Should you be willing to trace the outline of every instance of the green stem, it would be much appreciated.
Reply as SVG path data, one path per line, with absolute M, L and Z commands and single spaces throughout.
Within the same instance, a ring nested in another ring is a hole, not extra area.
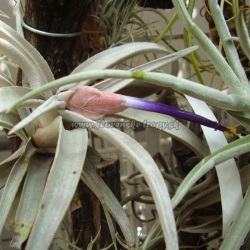
M 165 28 L 161 34 L 153 41 L 156 43 L 157 43 L 163 39 L 166 34 L 172 27 L 175 22 L 178 18 L 178 16 L 176 13 L 172 18 L 169 23 Z
M 238 89 L 239 90 L 240 90 L 242 95 L 248 95 L 249 90 L 249 84 L 244 70 L 241 64 L 238 53 L 235 47 L 234 42 L 230 39 L 231 35 L 224 17 L 223 13 L 220 8 L 218 4 L 217 0 L 209 0 L 209 6 L 218 32 L 223 45 L 224 50 L 226 54 L 226 57 L 231 68 L 237 76 L 239 80 L 239 83 L 234 83 Z M 248 90 L 247 92 L 246 94 L 246 90 Z
M 151 83 L 155 84 L 164 88 L 169 87 L 183 94 L 189 95 L 204 101 L 209 104 L 226 110 L 237 111 L 250 111 L 250 106 L 248 97 L 241 96 L 237 95 L 229 95 L 225 94 L 220 91 L 211 88 L 191 81 L 166 74 L 151 72 L 136 72 L 117 70 L 96 70 L 94 71 L 88 71 L 74 74 L 58 79 L 40 87 L 40 88 L 34 90 L 25 95 L 14 103 L 8 111 L 12 109 L 17 107 L 22 102 L 38 95 L 43 92 L 63 86 L 64 86 L 70 83 L 76 83 L 84 80 L 91 79 L 120 78 L 132 78 Z M 77 87 L 78 85 L 74 86 Z
M 186 28 L 192 35 L 196 39 L 198 43 L 205 52 L 223 79 L 230 89 L 231 93 L 238 94 L 245 96 L 250 92 L 250 86 L 245 84 L 242 84 L 234 72 L 223 57 L 218 51 L 211 41 L 206 36 L 203 32 L 193 21 L 190 17 L 183 0 L 173 0 L 173 3 L 179 16 L 183 20 L 183 24 Z

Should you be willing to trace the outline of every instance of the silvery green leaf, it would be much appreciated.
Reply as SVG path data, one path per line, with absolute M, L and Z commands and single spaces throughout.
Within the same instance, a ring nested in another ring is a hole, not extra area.
M 196 209 L 202 209 L 217 203 L 220 202 L 220 196 L 219 185 L 215 185 L 200 193 L 192 197 L 183 204 L 178 210 L 178 213 L 179 211 L 180 215 L 177 219 L 177 224 L 183 223 L 185 219 L 186 219 L 193 214 Z
M 60 109 L 67 107 L 66 106 L 65 102 L 57 100 L 57 96 L 52 96 L 46 101 L 42 104 L 36 109 L 28 116 L 21 121 L 15 126 L 10 130 L 9 134 L 15 133 L 17 131 L 29 124 L 38 117 L 53 109 L 57 108 L 61 108 Z M 48 115 L 47 113 L 45 120 L 46 118 L 46 122 L 48 122 Z M 52 115 L 51 115 L 52 117 L 54 116 Z
M 19 187 L 23 179 L 28 167 L 29 162 L 32 156 L 36 151 L 37 149 L 33 146 L 31 141 L 27 141 L 29 142 L 25 145 L 25 149 L 23 153 L 14 165 L 6 183 L 0 204 L 0 232 L 2 232 L 4 225 L 9 213 L 13 202 Z
M 22 194 L 18 208 L 16 212 L 15 222 L 14 229 L 14 234 L 13 238 L 11 242 L 11 246 L 20 249 L 23 242 L 27 239 L 35 219 L 41 200 L 48 172 L 53 160 L 53 157 L 40 154 L 35 154 L 31 159 L 29 164 L 27 173 L 25 181 L 23 188 Z
M 153 71 L 153 70 L 161 68 L 163 66 L 173 62 L 185 56 L 198 48 L 198 46 L 194 46 L 162 57 L 151 61 L 142 65 L 138 66 L 134 68 L 130 69 L 130 71 Z M 134 79 L 127 79 L 123 80 L 119 79 L 108 79 L 94 85 L 94 87 L 102 91 L 111 92 L 116 92 L 121 89 L 129 85 L 133 84 L 136 80 Z M 142 83 L 140 84 L 144 85 L 147 83 Z
M 198 194 L 191 198 L 182 205 L 178 210 L 180 214 L 178 217 L 177 224 L 181 223 L 182 222 L 186 219 L 193 214 L 194 210 L 198 209 L 197 210 L 205 208 L 217 203 L 221 201 L 219 184 L 216 185 L 211 187 L 201 193 Z M 240 170 L 240 173 L 242 188 L 243 193 L 246 193 L 247 190 L 250 182 L 250 165 L 247 166 Z
M 16 3 L 16 30 L 19 35 L 23 37 L 24 37 L 24 34 L 22 24 L 23 13 L 22 8 L 22 4 L 21 0 L 17 0 Z
M 227 110 L 233 110 L 237 111 L 248 110 L 250 109 L 250 105 L 247 101 L 247 97 L 233 94 L 229 95 L 225 94 L 220 91 L 201 84 L 196 83 L 186 79 L 176 77 L 168 74 L 164 74 L 152 72 L 134 72 L 133 76 L 134 78 L 149 82 L 162 87 L 170 87 L 176 91 L 196 98 L 201 100 L 216 107 Z
M 81 72 L 85 72 L 94 69 L 104 69 L 111 68 L 130 58 L 134 57 L 141 54 L 148 53 L 158 53 L 169 54 L 169 51 L 162 46 L 158 45 L 154 43 L 142 42 L 138 42 L 136 43 L 131 43 L 117 47 L 111 48 L 103 51 L 90 58 L 81 64 L 72 71 L 71 75 Z M 60 88 L 60 91 L 69 89 L 76 86 L 80 83 L 74 83 Z M 88 85 L 96 79 L 90 79 L 81 82 L 80 85 Z
M 13 161 L 20 157 L 23 153 L 25 149 L 26 146 L 21 146 L 19 149 L 12 154 L 6 159 L 0 163 L 0 167 L 4 164 L 9 163 L 7 162 Z
M 11 170 L 15 163 L 15 162 L 19 156 L 23 153 L 25 147 L 23 146 L 22 146 L 10 156 L 6 159 L 0 163 L 0 188 L 2 188 L 5 184 L 7 180 Z
M 80 72 L 84 71 L 88 71 L 94 68 L 99 69 L 103 69 L 110 68 L 132 57 L 145 53 L 160 53 L 169 54 L 169 51 L 162 46 L 158 45 L 154 43 L 142 42 L 139 42 L 135 43 L 131 43 L 124 45 L 108 49 L 97 54 L 81 64 L 76 68 L 73 70 L 71 74 L 79 73 Z
M 9 16 L 2 11 L 0 9 L 0 16 L 1 16 L 5 17 L 9 19 Z
M 17 111 L 19 115 L 21 121 L 22 120 L 26 118 L 31 114 L 31 110 L 28 108 L 17 108 Z M 37 124 L 33 123 L 28 123 L 30 124 L 26 124 L 25 128 L 25 132 L 26 132 L 28 136 L 32 137 L 35 132 L 35 128 Z
M 54 80 L 53 74 L 52 73 L 48 65 L 44 59 L 38 51 L 25 39 L 9 26 L 4 23 L 4 22 L 0 21 L 0 36 L 10 43 L 20 51 L 26 58 L 30 63 L 30 65 L 36 73 L 39 79 L 39 84 L 46 84 L 46 83 Z
M 97 197 L 99 199 L 103 209 L 109 229 L 114 246 L 116 250 L 117 250 L 117 245 L 115 237 L 115 228 L 111 217 L 109 211 L 108 206 L 105 201 L 103 196 L 102 187 L 99 182 L 96 182 L 97 176 L 98 174 L 95 172 L 94 174 L 90 175 L 88 170 L 87 168 L 91 167 L 89 163 L 90 162 L 85 162 L 84 168 L 81 179 L 88 187 Z
M 14 162 L 14 161 L 12 162 L 8 162 L 4 164 L 1 164 L 0 167 L 1 172 L 0 173 L 0 188 L 3 188 L 4 187 L 6 183 L 8 178 L 13 166 Z
M 35 109 L 39 107 L 40 105 L 44 103 L 44 101 L 43 100 L 35 99 L 32 99 L 28 100 L 19 105 L 19 108 L 28 108 Z
M 197 226 L 192 226 L 185 228 L 181 229 L 180 231 L 184 232 L 193 233 L 201 234 L 212 233 L 216 231 L 220 231 L 221 229 L 221 221 L 210 221 L 212 222 L 202 224 Z
M 22 69 L 28 80 L 29 84 L 30 87 L 34 89 L 39 87 L 40 86 L 38 77 L 36 73 L 31 66 L 30 63 L 24 55 L 15 47 L 12 44 L 1 38 L 0 39 L 0 46 L 1 52 L 15 63 Z M 0 25 L 0 29 L 1 31 L 1 27 Z
M 0 105 L 0 113 L 2 113 L 9 109 L 11 105 L 18 100 L 18 99 L 31 91 L 31 89 L 19 86 L 12 86 L 10 87 L 4 87 L 0 88 L 0 96 L 1 100 Z M 40 95 L 38 95 L 37 98 L 42 99 L 44 98 Z
M 218 0 L 209 0 L 208 3 L 210 9 L 211 15 L 217 17 L 213 19 L 216 29 L 221 40 L 223 45 L 223 49 L 226 57 L 225 63 L 226 62 L 229 64 L 231 69 L 232 69 L 239 80 L 239 82 L 235 85 L 240 85 L 235 88 L 235 90 L 238 90 L 238 95 L 241 91 L 241 95 L 244 95 L 243 89 L 245 89 L 245 91 L 249 90 L 249 83 L 244 69 L 241 64 L 237 49 L 234 43 L 235 42 L 230 39 L 232 37 L 229 28 L 228 22 L 232 21 L 230 20 L 224 20 L 226 19 L 224 14 L 222 10 L 218 4 Z M 221 75 L 224 73 L 219 71 Z M 232 93 L 237 93 L 235 92 L 231 90 Z M 219 70 L 216 67 L 217 71 Z
M 92 165 L 96 170 L 99 167 L 105 167 L 105 166 L 113 164 L 117 159 L 118 158 L 112 159 L 104 159 L 99 152 L 92 147 L 88 146 L 86 157 L 88 161 L 92 164 Z
M 178 188 L 173 198 L 172 199 L 172 205 L 174 209 L 179 203 L 185 195 L 190 188 L 206 173 L 216 165 L 217 165 L 228 160 L 245 153 L 250 151 L 250 135 L 249 135 L 232 142 L 206 157 L 190 171 L 181 184 Z
M 160 86 L 164 88 L 171 88 L 178 92 L 192 96 L 218 108 L 222 108 L 226 110 L 243 111 L 250 111 L 250 105 L 247 97 L 233 94 L 228 95 L 218 90 L 181 78 L 176 77 L 168 74 L 157 73 L 153 72 L 134 72 L 118 70 L 94 70 L 80 73 L 73 74 L 63 78 L 58 79 L 43 86 L 33 91 L 18 99 L 9 109 L 9 110 L 13 109 L 21 103 L 38 95 L 39 94 L 52 89 L 55 89 L 61 86 L 64 86 L 69 83 L 79 82 L 83 80 L 91 79 L 112 78 L 126 78 L 124 79 L 132 78 L 143 81 L 151 83 L 157 86 Z
M 231 111 L 227 111 L 228 113 L 238 121 L 248 130 L 250 130 L 250 117 L 249 112 L 239 112 Z
M 233 158 L 220 164 L 215 166 L 218 179 L 220 185 L 221 199 L 223 218 L 223 230 L 222 237 L 225 237 L 228 233 L 230 229 L 230 225 L 236 218 L 243 200 L 242 190 L 240 178 L 238 168 Z M 201 126 L 207 142 L 211 153 L 229 144 L 228 143 L 224 134 L 219 131 L 215 131 L 208 128 L 204 126 Z M 206 103 L 186 95 L 186 97 L 190 104 L 196 114 L 201 115 L 211 120 L 217 121 L 216 117 Z M 229 181 L 231 189 L 228 189 L 228 185 Z
M 166 243 L 166 247 L 172 250 L 178 249 L 178 244 L 177 235 L 174 216 L 173 211 L 171 207 L 169 195 L 167 187 L 161 174 L 157 166 L 153 160 L 144 148 L 136 141 L 126 134 L 114 128 L 103 128 L 95 129 L 98 128 L 98 123 L 77 114 L 65 110 L 59 112 L 63 117 L 64 120 L 71 122 L 81 122 L 92 125 L 89 129 L 95 134 L 104 139 L 105 139 L 114 145 L 122 151 L 128 159 L 132 161 L 144 177 L 152 193 L 161 223 L 164 237 Z
M 84 129 L 77 129 L 69 131 L 65 130 L 61 121 L 60 132 L 56 152 L 53 164 L 51 168 L 45 188 L 41 203 L 26 246 L 26 250 L 43 250 L 48 249 L 58 227 L 62 220 L 65 213 L 68 208 L 73 197 L 81 174 L 86 153 L 88 141 L 87 136 L 87 131 Z
M 207 146 L 190 131 L 187 127 L 182 124 L 177 120 L 169 116 L 150 112 L 132 109 L 126 109 L 125 111 L 115 114 L 120 116 L 125 117 L 131 120 L 135 120 L 140 122 L 147 126 L 153 127 L 165 132 L 170 135 L 177 140 L 181 141 L 184 144 L 193 150 L 197 154 L 201 157 L 207 156 L 209 153 Z
M 19 121 L 20 123 L 20 119 L 18 114 L 13 112 L 11 112 L 7 114 L 0 114 L 0 126 L 1 126 L 9 130 L 11 130 Z M 26 142 L 27 141 L 27 137 L 25 133 L 21 130 L 17 132 L 16 135 L 22 139 L 22 141 Z
M 250 61 L 250 45 L 249 30 L 245 22 L 243 13 L 243 9 L 241 7 L 241 9 L 237 15 L 236 22 L 236 29 L 237 33 L 240 43 L 240 45 L 245 54 L 248 58 Z
M 117 46 L 119 43 L 123 33 L 124 33 L 124 30 L 131 19 L 132 14 L 133 16 L 133 11 L 136 5 L 137 1 L 138 0 L 131 0 L 125 4 L 125 1 L 114 1 L 115 5 L 111 7 L 109 4 L 109 14 L 113 13 L 112 14 L 108 19 L 108 17 L 105 12 L 102 12 L 101 16 L 100 17 L 100 22 L 103 23 L 102 19 L 106 20 L 103 22 L 106 23 L 106 22 L 111 26 L 111 30 L 108 30 L 105 35 L 107 46 Z
M 111 191 L 107 186 L 103 180 L 94 170 L 90 165 L 85 163 L 85 166 L 83 170 L 83 174 L 85 178 L 89 184 L 90 185 L 96 187 L 93 189 L 91 189 L 99 199 L 103 206 L 105 206 L 109 211 L 120 227 L 121 231 L 122 231 L 126 241 L 128 247 L 133 247 L 135 243 L 134 238 L 134 234 L 127 216 L 122 207 L 114 195 Z M 113 240 L 115 244 L 114 237 L 113 239 Z M 105 215 L 106 217 L 106 214 L 104 210 Z
M 231 229 L 229 233 L 222 243 L 221 247 L 220 245 L 220 250 L 231 250 L 240 249 L 244 242 L 245 237 L 246 237 L 249 232 L 250 228 L 250 219 L 249 215 L 250 199 L 250 188 L 248 187 L 242 206 L 238 215 L 233 224 Z
M 5 223 L 5 226 L 9 229 L 13 230 L 15 223 L 15 219 L 16 213 L 21 196 L 23 186 L 22 184 L 24 183 L 21 183 L 21 185 L 19 187 L 13 202 L 9 213 Z
M 245 72 L 242 72 L 242 68 L 240 71 L 242 75 L 243 81 L 239 80 L 235 73 L 221 54 L 218 50 L 216 46 L 214 46 L 212 42 L 196 24 L 195 24 L 188 11 L 186 5 L 183 1 L 174 1 L 173 4 L 174 5 L 179 17 L 182 22 L 184 26 L 191 34 L 194 37 L 198 44 L 204 51 L 208 57 L 214 65 L 216 69 L 220 74 L 222 78 L 229 88 L 231 93 L 240 95 L 245 97 L 248 95 L 250 88 L 249 84 L 245 76 Z M 218 25 L 216 26 L 221 30 L 227 33 L 228 29 L 224 19 L 223 13 L 221 12 L 220 7 L 217 0 L 209 0 L 208 3 L 213 4 L 212 8 L 216 6 L 218 12 L 213 17 Z M 236 56 L 235 64 L 239 64 L 238 65 L 237 69 L 239 69 L 241 64 L 238 60 L 239 58 L 237 53 L 233 53 L 233 56 Z M 224 35 L 223 40 L 228 39 Z M 191 96 L 191 94 L 185 93 L 187 94 Z M 233 52 L 235 52 L 234 48 Z
M 14 86 L 15 85 L 11 82 L 13 81 L 11 81 L 5 77 L 1 74 L 0 75 L 0 87 Z
M 93 240 L 92 238 L 91 240 L 87 247 L 87 250 L 92 250 L 93 248 L 93 246 L 97 239 L 100 234 L 101 230 L 101 228 L 99 228 L 99 230 Z

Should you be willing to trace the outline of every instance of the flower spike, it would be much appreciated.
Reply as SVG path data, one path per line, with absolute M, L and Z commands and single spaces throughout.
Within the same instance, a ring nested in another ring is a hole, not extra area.
M 218 122 L 210 120 L 206 118 L 196 114 L 173 107 L 168 105 L 147 100 L 139 98 L 112 93 L 102 92 L 92 87 L 82 86 L 76 90 L 74 94 L 68 99 L 67 104 L 67 108 L 72 111 L 74 111 L 93 120 L 97 120 L 100 119 L 107 114 L 117 113 L 123 111 L 128 108 L 132 108 L 136 109 L 141 110 L 159 113 L 171 116 L 176 118 L 180 118 L 206 126 L 223 132 L 227 135 L 231 135 L 232 136 L 235 132 L 235 128 L 222 126 Z
M 236 129 L 231 127 L 226 127 L 221 125 L 217 122 L 216 121 L 212 121 L 202 116 L 186 111 L 164 104 L 151 101 L 133 97 L 127 96 L 125 96 L 126 101 L 123 105 L 127 107 L 153 112 L 164 114 L 177 118 L 179 118 L 193 122 L 203 125 L 207 127 L 214 128 L 215 130 L 219 130 L 223 132 L 227 135 L 231 135 L 231 136 L 235 133 Z

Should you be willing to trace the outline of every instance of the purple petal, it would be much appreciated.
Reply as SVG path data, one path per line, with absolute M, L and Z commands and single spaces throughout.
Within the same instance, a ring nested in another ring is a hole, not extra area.
M 123 105 L 124 106 L 137 109 L 142 110 L 159 113 L 168 115 L 176 118 L 180 118 L 183 119 L 203 125 L 218 130 L 225 132 L 229 132 L 230 129 L 221 125 L 217 122 L 216 121 L 212 121 L 199 115 L 173 107 L 168 105 L 155 102 L 143 99 L 128 96 L 124 96 L 126 101 Z

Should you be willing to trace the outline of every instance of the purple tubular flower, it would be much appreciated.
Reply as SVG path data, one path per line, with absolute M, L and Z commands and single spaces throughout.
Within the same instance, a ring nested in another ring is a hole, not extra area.
M 142 99 L 128 96 L 124 96 L 126 102 L 122 104 L 124 105 L 123 106 L 137 109 L 142 110 L 159 113 L 171 116 L 176 118 L 180 118 L 183 119 L 203 125 L 208 127 L 213 128 L 216 130 L 219 130 L 225 133 L 230 135 L 234 132 L 232 128 L 223 126 L 218 123 L 219 122 L 213 121 L 212 121 L 206 118 L 196 114 L 186 111 L 164 104 Z

